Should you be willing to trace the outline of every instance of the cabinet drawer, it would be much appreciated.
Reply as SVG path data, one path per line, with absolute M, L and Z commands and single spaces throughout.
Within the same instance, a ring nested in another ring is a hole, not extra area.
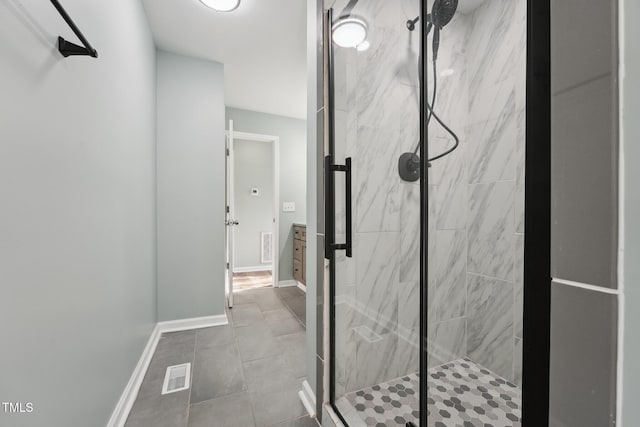
M 302 262 L 303 260 L 303 253 L 302 255 L 303 249 L 303 242 L 300 240 L 294 240 L 294 259 L 299 261 Z
M 302 278 L 301 282 L 306 285 L 306 244 L 303 244 L 302 249 L 302 260 L 301 264 L 302 268 Z
M 294 269 L 293 273 L 294 279 L 298 280 L 298 281 L 302 282 L 302 263 L 298 260 L 294 260 Z

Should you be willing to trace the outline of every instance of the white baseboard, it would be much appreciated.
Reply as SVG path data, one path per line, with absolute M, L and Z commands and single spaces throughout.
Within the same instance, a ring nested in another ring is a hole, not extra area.
M 304 406 L 311 418 L 316 418 L 316 399 L 315 394 L 311 388 L 307 380 L 302 382 L 302 389 L 299 393 L 299 396 Z
M 159 322 L 158 325 L 161 333 L 174 332 L 218 326 L 228 325 L 228 321 L 226 313 L 219 315 L 195 318 L 183 319 Z
M 268 265 L 264 265 L 245 267 L 234 267 L 233 270 L 234 273 L 257 272 L 268 271 L 272 271 L 272 265 L 270 264 Z
M 307 289 L 306 285 L 303 284 L 299 282 L 297 282 L 296 286 L 301 290 L 306 293 Z
M 161 334 L 160 329 L 158 324 L 156 324 L 137 364 L 117 404 L 106 427 L 123 427 L 125 424 L 131 409 L 136 399 L 139 390 L 156 348 Z
M 157 346 L 159 340 L 162 333 L 173 332 L 219 326 L 228 325 L 228 320 L 226 314 L 210 316 L 203 317 L 160 322 L 156 324 L 137 364 L 115 408 L 106 427 L 124 427 L 130 411 L 137 397 L 138 392 Z
M 298 282 L 295 280 L 286 280 L 282 281 L 279 281 L 278 283 L 278 287 L 293 287 L 298 285 Z

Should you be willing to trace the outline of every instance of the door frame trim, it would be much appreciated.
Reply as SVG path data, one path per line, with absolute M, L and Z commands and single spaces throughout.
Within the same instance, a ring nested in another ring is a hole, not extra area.
M 234 140 L 241 140 L 272 143 L 273 151 L 272 155 L 274 194 L 273 207 L 273 216 L 274 220 L 273 229 L 273 248 L 272 271 L 272 286 L 275 288 L 279 287 L 279 249 L 280 211 L 279 207 L 280 203 L 280 138 L 277 136 L 237 131 L 233 128 L 233 136 Z M 236 250 L 237 245 L 233 245 L 234 255 Z M 229 136 L 230 132 L 226 130 L 225 135 Z M 234 265 L 231 265 L 229 269 L 234 270 Z

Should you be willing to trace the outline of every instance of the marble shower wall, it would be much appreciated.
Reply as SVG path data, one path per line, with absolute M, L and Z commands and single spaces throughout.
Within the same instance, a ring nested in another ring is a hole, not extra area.
M 519 381 L 522 328 L 522 286 L 524 190 L 524 113 L 526 0 L 488 0 L 470 14 L 459 14 L 443 29 L 438 59 L 437 114 L 459 134 L 462 145 L 452 154 L 434 163 L 429 172 L 429 345 L 431 366 L 468 356 L 506 378 Z M 360 0 L 352 13 L 367 20 L 371 47 L 365 52 L 335 46 L 336 162 L 342 163 L 345 157 L 353 157 L 354 257 L 346 258 L 339 250 L 336 262 L 336 359 L 336 397 L 419 370 L 419 183 L 404 183 L 397 174 L 398 155 L 414 149 L 419 137 L 418 31 L 408 32 L 405 21 L 418 15 L 419 0 Z M 338 173 L 336 180 L 336 220 L 337 240 L 344 241 L 344 178 Z M 432 156 L 446 149 L 452 143 L 444 130 L 432 123 L 429 133 L 429 149 Z M 325 8 L 333 6 L 335 19 L 348 0 L 325 1 Z M 428 81 L 434 82 L 431 67 Z
M 401 153 L 413 150 L 419 139 L 419 93 L 418 70 L 419 31 L 408 32 L 405 23 L 419 14 L 419 0 L 360 0 L 351 13 L 364 18 L 368 24 L 370 48 L 363 52 L 334 46 L 336 121 L 336 162 L 341 163 L 349 155 L 353 160 L 353 223 L 354 243 L 353 258 L 347 258 L 339 251 L 336 263 L 336 396 L 389 380 L 418 370 L 419 298 L 419 204 L 420 188 L 418 183 L 404 183 L 398 175 L 397 162 Z M 339 173 L 336 180 L 336 228 L 338 240 L 344 240 L 344 179 Z M 336 19 L 348 1 L 335 1 L 324 5 L 333 8 Z
M 457 16 L 443 31 L 438 63 L 438 89 L 436 111 L 461 138 L 461 145 L 451 156 L 433 163 L 430 173 L 430 194 L 434 204 L 430 240 L 431 257 L 435 259 L 435 268 L 430 270 L 429 285 L 434 295 L 432 310 L 435 312 L 429 333 L 433 365 L 467 356 L 504 377 L 519 382 L 521 375 L 523 267 L 524 234 L 524 164 L 526 57 L 526 0 L 487 0 L 471 13 Z M 430 131 L 430 156 L 439 153 L 452 143 L 443 130 L 432 125 Z M 428 79 L 433 82 L 432 71 Z

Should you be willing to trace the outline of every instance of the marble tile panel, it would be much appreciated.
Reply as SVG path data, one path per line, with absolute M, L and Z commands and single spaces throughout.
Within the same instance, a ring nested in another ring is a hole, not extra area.
M 466 248 L 467 242 L 465 230 L 437 231 L 436 268 L 437 273 L 436 300 L 438 305 L 437 314 L 437 321 L 443 321 L 465 316 L 466 306 L 466 259 L 467 261 Z
M 496 181 L 515 180 L 516 174 L 517 114 L 508 114 L 488 121 L 477 123 L 468 127 L 468 140 L 465 145 L 466 164 L 468 168 L 468 184 L 485 183 Z
M 474 92 L 481 86 L 490 86 L 503 80 L 513 76 L 515 64 L 521 50 L 522 18 L 517 18 L 516 15 L 525 12 L 526 0 L 495 0 L 485 2 L 468 17 L 467 45 L 470 86 L 470 93 Z
M 515 78 L 511 77 L 492 85 L 484 85 L 477 88 L 469 88 L 469 125 L 486 121 L 515 113 Z
M 523 309 L 524 287 L 524 242 L 525 236 L 521 234 L 516 234 L 515 239 L 515 280 L 514 291 L 515 295 L 514 310 L 514 324 L 516 337 L 523 337 Z
M 420 275 L 420 189 L 419 185 L 412 183 L 404 183 L 399 186 L 402 192 L 402 197 L 400 221 L 400 263 L 399 280 L 402 282 L 414 281 L 413 282 L 419 281 Z
M 357 279 L 356 298 L 359 311 L 369 318 L 372 323 L 367 325 L 372 328 L 389 328 L 397 323 L 399 276 L 399 232 L 389 233 L 357 233 L 356 236 L 358 253 L 356 257 L 356 275 Z
M 428 366 L 433 367 L 467 356 L 467 343 L 466 318 L 458 318 L 430 325 L 428 333 L 428 349 L 429 353 Z
M 467 226 L 467 222 L 469 206 L 467 193 L 468 191 L 467 184 L 463 183 L 457 183 L 447 187 L 439 185 L 435 186 L 435 200 L 437 212 L 436 215 L 436 229 L 441 230 L 462 229 Z
M 357 154 L 353 160 L 353 193 L 355 209 L 355 232 L 399 231 L 400 223 L 400 178 L 397 172 L 397 164 L 399 153 L 398 141 L 399 131 L 364 126 L 360 126 L 358 130 Z
M 473 274 L 469 274 L 467 280 L 468 284 L 467 307 L 467 342 L 468 356 L 479 363 L 509 380 L 513 380 L 514 333 L 513 328 L 513 310 L 514 292 L 512 283 Z
M 469 185 L 469 213 L 470 217 L 468 231 L 468 271 L 505 280 L 513 280 L 514 268 L 514 246 L 515 242 L 514 203 L 515 181 L 510 181 L 485 184 Z

